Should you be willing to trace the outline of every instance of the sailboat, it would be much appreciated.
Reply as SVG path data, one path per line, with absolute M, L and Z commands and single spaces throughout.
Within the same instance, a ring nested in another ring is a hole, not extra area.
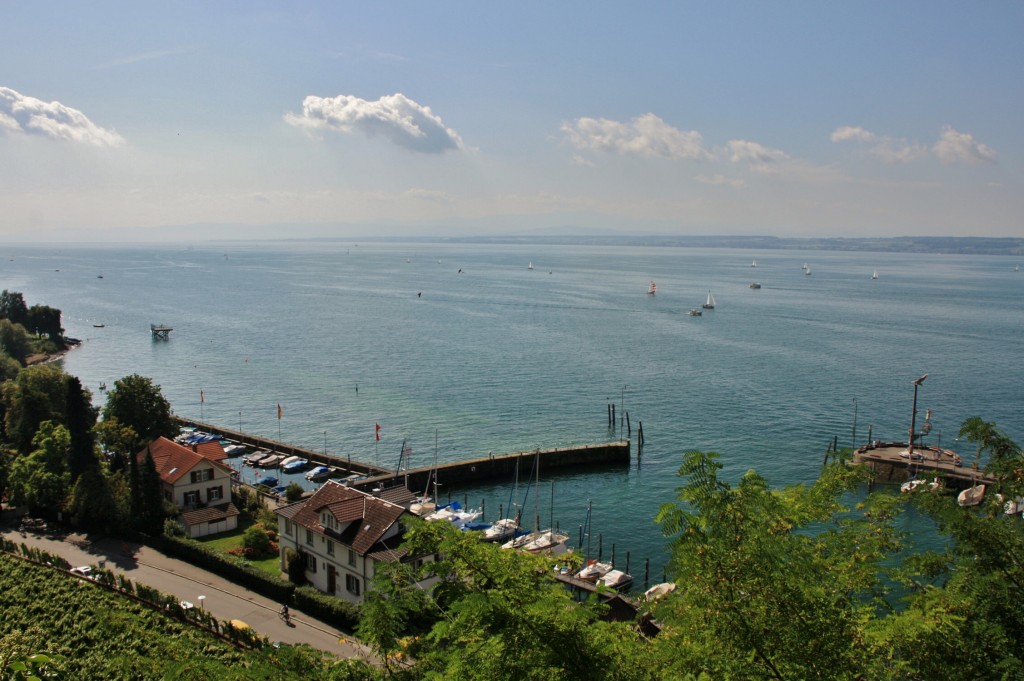
M 877 270 L 874 270 L 871 277 L 872 280 L 876 280 L 879 278 L 878 275 Z
M 567 543 L 569 538 L 567 534 L 557 532 L 553 529 L 541 530 L 536 527 L 534 531 L 511 540 L 501 545 L 503 549 L 516 549 L 528 553 L 548 555 L 561 555 L 568 551 Z M 539 450 L 534 464 L 536 472 L 534 482 L 535 486 L 539 484 Z M 535 497 L 535 517 L 539 523 L 539 508 L 538 503 L 539 493 Z
M 701 306 L 705 309 L 713 310 L 715 307 L 715 301 L 712 294 L 710 290 L 709 290 L 706 302 Z
M 652 280 L 650 283 L 647 293 L 652 295 L 656 294 L 657 286 L 656 288 L 656 283 Z
M 755 258 L 752 262 L 751 267 L 755 268 L 757 267 L 757 263 Z
M 528 270 L 533 270 L 534 268 L 532 264 L 532 262 L 531 260 L 528 264 Z
M 804 272 L 805 270 L 805 275 L 809 276 L 812 274 L 810 266 L 805 266 Z
M 984 496 L 986 488 L 986 484 L 976 484 L 958 493 L 957 501 L 960 507 L 964 507 L 975 506 L 980 504 Z

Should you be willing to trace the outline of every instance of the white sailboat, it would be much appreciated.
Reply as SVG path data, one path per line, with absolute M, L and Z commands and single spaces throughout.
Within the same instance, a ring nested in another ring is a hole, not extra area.
M 709 290 L 706 302 L 701 306 L 705 309 L 711 310 L 715 308 L 715 301 L 713 296 L 710 290 Z
M 531 260 L 528 264 L 528 270 L 533 270 L 534 268 L 532 264 L 532 262 Z
M 652 295 L 656 294 L 657 286 L 656 288 L 656 283 L 652 280 L 650 283 L 647 293 Z
M 805 275 L 810 276 L 812 273 L 810 266 L 805 266 L 805 271 L 804 269 Z
M 510 540 L 500 546 L 504 549 L 515 549 L 529 553 L 545 555 L 560 555 L 568 552 L 567 544 L 569 536 L 553 529 L 541 530 L 535 525 L 535 531 Z M 535 495 L 535 518 L 539 521 L 539 512 L 538 499 L 539 495 Z M 539 465 L 535 465 L 536 474 L 533 487 L 539 486 Z M 537 456 L 539 460 L 539 450 Z
M 986 488 L 986 484 L 976 484 L 960 492 L 957 498 L 958 504 L 962 507 L 967 507 L 979 505 L 983 499 Z
M 878 275 L 877 270 L 874 270 L 871 277 L 872 280 L 876 280 L 879 278 Z
M 751 267 L 755 268 L 757 267 L 757 263 L 755 258 L 752 262 Z

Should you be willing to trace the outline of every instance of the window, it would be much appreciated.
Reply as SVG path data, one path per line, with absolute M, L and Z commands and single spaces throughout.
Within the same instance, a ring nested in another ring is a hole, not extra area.
M 306 544 L 313 546 L 313 531 L 308 528 L 306 528 Z
M 184 505 L 189 506 L 194 506 L 198 505 L 199 501 L 199 491 L 191 491 L 185 493 L 183 499 Z
M 285 534 L 291 536 L 293 533 L 293 526 L 291 521 L 286 519 L 285 521 L 284 528 Z
M 354 595 L 359 596 L 361 584 L 359 578 L 352 575 L 346 575 L 346 590 Z
M 212 487 L 207 489 L 207 498 L 209 502 L 219 501 L 219 500 L 223 499 L 223 486 L 218 486 L 216 487 Z
M 335 555 L 334 554 L 334 542 L 331 540 L 327 540 L 327 554 L 331 556 Z
M 194 484 L 204 482 L 212 479 L 213 475 L 213 469 L 204 469 L 206 470 L 192 471 L 190 474 L 191 483 Z
M 311 554 L 306 554 L 307 571 L 315 574 L 317 571 L 317 561 L 316 557 Z
M 356 566 L 356 552 L 352 549 L 348 549 L 348 564 L 353 567 Z

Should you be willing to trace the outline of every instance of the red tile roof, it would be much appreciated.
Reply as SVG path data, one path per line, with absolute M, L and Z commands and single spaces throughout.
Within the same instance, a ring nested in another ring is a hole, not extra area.
M 386 548 L 379 543 L 384 535 L 406 511 L 403 507 L 329 480 L 317 490 L 310 498 L 279 509 L 275 512 L 303 526 L 324 535 L 332 537 L 349 546 L 360 555 L 366 556 L 371 551 Z M 320 524 L 321 513 L 326 508 L 341 523 L 351 523 L 340 533 L 326 529 Z
M 159 437 L 138 453 L 137 457 L 139 461 L 143 460 L 147 451 L 151 454 L 158 473 L 162 481 L 168 484 L 174 484 L 197 465 L 204 462 L 208 462 L 230 474 L 232 469 L 221 463 L 207 458 L 187 447 L 178 444 L 164 437 Z

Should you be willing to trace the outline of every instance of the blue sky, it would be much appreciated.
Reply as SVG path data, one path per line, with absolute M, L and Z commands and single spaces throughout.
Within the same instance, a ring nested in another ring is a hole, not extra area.
M 607 233 L 820 236 L 950 235 L 1024 236 L 1024 140 L 1017 130 L 1024 107 L 1024 2 L 905 2 L 692 2 L 628 3 L 326 2 L 0 3 L 0 238 L 11 240 L 138 240 L 216 237 Z

